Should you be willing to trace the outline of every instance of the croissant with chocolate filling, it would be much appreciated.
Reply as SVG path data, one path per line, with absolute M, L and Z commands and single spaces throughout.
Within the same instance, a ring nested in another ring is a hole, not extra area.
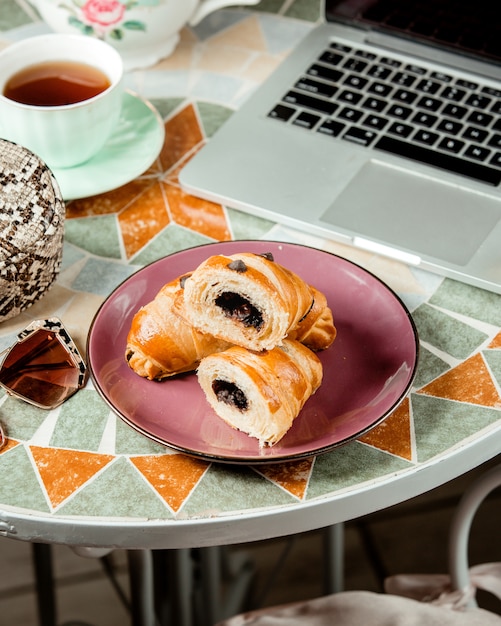
M 313 297 L 313 303 L 307 314 L 286 336 L 290 339 L 294 339 L 302 343 L 311 349 L 317 351 L 323 350 L 327 348 L 334 342 L 337 332 L 333 319 L 332 311 L 328 306 L 326 296 L 315 288 L 310 286 Z
M 260 446 L 276 444 L 286 433 L 310 396 L 319 388 L 322 378 L 322 365 L 315 353 L 298 342 L 286 339 L 281 346 L 268 351 L 255 352 L 236 346 L 202 359 L 197 371 L 198 379 L 208 401 L 218 416 L 234 428 L 258 439 Z
M 134 315 L 128 335 L 125 357 L 130 367 L 139 375 L 145 378 L 159 380 L 176 374 L 195 370 L 200 360 L 207 355 L 229 347 L 228 343 L 196 330 L 181 317 L 173 312 L 173 303 L 177 294 L 181 298 L 177 306 L 182 306 L 183 289 L 179 278 L 162 287 L 154 299 L 143 307 Z
M 229 256 L 217 255 L 210 257 L 195 269 L 184 283 L 184 306 L 175 309 L 201 332 L 208 333 L 233 344 L 257 351 L 271 349 L 280 344 L 287 335 L 308 313 L 313 305 L 314 297 L 308 284 L 294 273 L 273 261 L 271 255 L 260 255 L 249 253 L 242 253 Z

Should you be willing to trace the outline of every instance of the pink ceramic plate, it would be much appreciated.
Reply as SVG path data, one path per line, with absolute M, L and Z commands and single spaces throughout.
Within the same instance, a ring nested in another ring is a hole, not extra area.
M 143 268 L 118 287 L 103 304 L 93 321 L 88 340 L 88 361 L 95 386 L 108 404 L 124 421 L 141 433 L 162 444 L 194 456 L 210 460 L 234 463 L 267 463 L 303 458 L 328 451 L 361 435 L 378 424 L 396 408 L 410 390 L 417 366 L 418 340 L 416 329 L 407 309 L 390 288 L 364 269 L 340 257 L 315 249 L 287 243 L 255 241 L 237 241 L 206 245 L 175 253 Z M 128 366 L 124 357 L 127 334 L 135 312 L 154 297 L 163 284 L 191 270 L 209 256 L 215 254 L 231 254 L 242 251 L 271 252 L 277 262 L 291 269 L 326 295 L 333 314 L 338 333 L 334 344 L 320 355 L 324 369 L 323 383 L 315 395 L 310 398 L 285 437 L 273 447 L 260 449 L 256 440 L 227 426 L 209 407 L 193 373 L 161 382 L 148 381 L 136 375 Z

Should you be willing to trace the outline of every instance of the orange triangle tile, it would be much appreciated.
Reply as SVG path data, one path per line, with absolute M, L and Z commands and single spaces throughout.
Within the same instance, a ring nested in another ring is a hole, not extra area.
M 160 456 L 144 456 L 131 458 L 131 461 L 146 479 L 165 501 L 174 512 L 178 511 L 208 468 L 210 463 L 189 457 L 182 454 L 168 454 Z
M 366 434 L 359 438 L 359 441 L 405 459 L 412 460 L 412 450 L 410 404 L 409 398 L 405 398 L 403 402 L 380 424 Z
M 493 339 L 491 343 L 489 344 L 488 348 L 493 349 L 501 348 L 501 332 L 499 332 Z
M 202 142 L 195 147 L 192 151 L 178 162 L 175 167 L 170 170 L 166 175 L 163 180 L 169 183 L 179 185 L 179 174 L 181 170 L 195 155 L 205 144 L 205 142 Z
M 232 26 L 225 29 L 219 34 L 214 35 L 208 42 L 209 47 L 214 44 L 230 46 L 234 46 L 237 49 L 245 48 L 245 49 L 263 52 L 267 51 L 267 46 L 257 17 L 253 16 L 241 21 Z
M 188 105 L 165 123 L 166 140 L 160 153 L 159 158 L 163 173 L 171 168 L 198 144 L 203 140 L 203 134 L 198 122 L 198 118 L 193 105 Z
M 115 458 L 115 456 L 71 450 L 31 446 L 30 450 L 52 506 L 56 507 L 69 497 L 105 466 Z
M 501 408 L 501 398 L 498 392 L 483 358 L 481 354 L 477 353 L 456 367 L 450 370 L 421 389 L 418 393 L 469 403 L 490 407 Z
M 132 256 L 146 245 L 164 228 L 168 225 L 170 220 L 162 187 L 160 183 L 156 183 L 148 188 L 131 203 L 118 217 L 120 227 L 127 258 Z
M 19 441 L 6 437 L 6 442 L 4 446 L 0 449 L 0 454 L 4 454 L 3 453 L 8 451 L 8 450 L 12 449 L 18 445 L 19 445 Z
M 304 460 L 260 466 L 257 470 L 266 478 L 275 483 L 299 499 L 303 499 L 308 485 L 313 463 L 313 459 L 304 459 Z
M 224 209 L 221 205 L 199 198 L 186 194 L 179 187 L 164 183 L 165 190 L 172 219 L 175 223 L 213 239 L 219 241 L 231 240 L 231 234 Z
M 66 219 L 74 218 L 95 216 L 118 213 L 134 199 L 152 184 L 151 179 L 140 179 L 138 178 L 120 187 L 108 192 L 95 196 L 74 200 L 67 203 L 66 208 Z

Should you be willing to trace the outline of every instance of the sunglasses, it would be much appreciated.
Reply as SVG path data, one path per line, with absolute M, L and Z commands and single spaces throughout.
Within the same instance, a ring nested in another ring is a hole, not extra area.
M 9 394 L 42 409 L 55 409 L 85 385 L 87 374 L 85 362 L 68 332 L 59 319 L 54 317 L 44 320 L 35 320 L 19 333 L 17 343 L 0 355 L 6 354 L 0 366 L 0 385 Z

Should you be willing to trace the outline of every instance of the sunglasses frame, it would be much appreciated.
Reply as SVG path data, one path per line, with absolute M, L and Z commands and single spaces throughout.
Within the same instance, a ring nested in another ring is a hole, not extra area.
M 9 396 L 15 397 L 37 407 L 47 410 L 51 410 L 59 406 L 63 403 L 85 385 L 87 379 L 88 373 L 86 364 L 75 343 L 61 321 L 58 317 L 52 317 L 42 320 L 34 320 L 24 329 L 18 333 L 16 343 L 0 353 L 0 357 L 3 357 L 0 366 L 0 370 L 5 360 L 12 350 L 19 344 L 38 331 L 43 330 L 54 333 L 61 345 L 68 353 L 72 362 L 78 372 L 78 382 L 76 388 L 60 402 L 47 406 L 39 403 L 16 392 L 0 382 L 0 387 L 2 387 Z M 2 435 L 5 442 L 5 436 L 2 430 L 0 433 L 0 449 L 1 445 Z

